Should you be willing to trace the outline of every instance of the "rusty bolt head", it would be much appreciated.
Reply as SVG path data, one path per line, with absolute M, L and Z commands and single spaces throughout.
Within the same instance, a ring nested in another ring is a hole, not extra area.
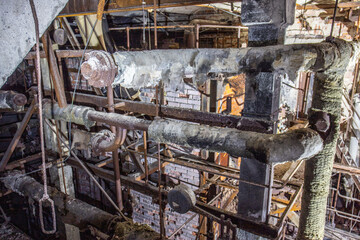
M 23 94 L 16 94 L 13 98 L 13 103 L 18 106 L 24 106 L 27 102 L 27 97 Z
M 115 64 L 110 54 L 104 51 L 93 51 L 86 54 L 85 57 L 86 61 L 81 65 L 81 71 L 85 79 L 87 79 L 90 85 L 98 88 L 111 86 L 114 80 L 116 73 L 117 69 Z

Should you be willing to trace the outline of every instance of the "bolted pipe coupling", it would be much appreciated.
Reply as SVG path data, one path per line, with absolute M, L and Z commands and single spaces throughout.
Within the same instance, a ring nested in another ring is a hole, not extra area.
M 112 57 L 108 52 L 102 51 L 92 51 L 85 54 L 85 62 L 81 66 L 81 72 L 84 77 L 88 81 L 91 86 L 99 88 L 111 86 L 114 80 L 117 70 L 115 63 Z

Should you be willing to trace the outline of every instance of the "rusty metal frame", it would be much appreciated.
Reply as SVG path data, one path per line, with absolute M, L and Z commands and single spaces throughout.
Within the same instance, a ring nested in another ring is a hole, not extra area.
M 169 118 L 205 124 L 212 126 L 235 128 L 239 130 L 250 131 L 265 133 L 272 133 L 273 122 L 260 119 L 249 118 L 231 115 L 226 115 L 201 111 L 190 109 L 184 109 L 173 107 L 163 106 L 163 104 L 159 110 L 159 116 L 165 118 Z M 156 116 L 156 104 L 141 102 L 114 98 L 114 103 L 116 104 L 121 102 L 125 104 L 118 108 L 116 112 L 125 111 L 143 114 L 150 116 Z M 90 105 L 100 107 L 107 107 L 107 97 L 77 92 L 73 103 Z M 71 99 L 73 92 L 69 91 L 65 92 L 67 99 Z M 50 90 L 45 90 L 45 95 L 50 96 L 51 92 Z
M 67 101 L 65 95 L 64 83 L 62 79 L 60 74 L 56 56 L 52 47 L 52 43 L 48 32 L 46 32 L 42 37 L 42 42 L 44 46 L 45 54 L 48 61 L 49 66 L 52 80 L 53 82 L 56 95 L 59 106 L 62 108 L 67 106 Z
M 34 100 L 33 100 L 24 117 L 20 124 L 20 126 L 17 130 L 5 153 L 0 163 L 0 171 L 4 171 L 10 158 L 16 147 L 28 123 L 35 111 L 37 107 L 36 105 L 36 101 Z
M 209 217 L 224 215 L 226 219 L 230 219 L 232 223 L 236 224 L 238 228 L 240 228 L 252 233 L 269 238 L 273 238 L 277 237 L 280 229 L 274 226 L 267 224 L 258 222 L 240 217 L 236 214 L 201 202 L 197 200 L 196 207 L 191 211 L 201 214 L 205 214 Z M 145 194 L 157 199 L 159 193 L 158 188 L 148 184 L 142 181 L 137 181 L 130 177 L 121 175 L 121 181 L 124 186 L 127 186 L 140 193 Z M 87 163 L 87 166 L 95 175 L 105 180 L 112 182 L 114 181 L 114 176 L 112 171 L 97 167 L 96 165 Z M 81 168 L 80 164 L 72 157 L 70 157 L 67 162 L 71 166 L 77 168 Z M 167 192 L 162 189 L 161 194 L 164 201 L 167 199 Z

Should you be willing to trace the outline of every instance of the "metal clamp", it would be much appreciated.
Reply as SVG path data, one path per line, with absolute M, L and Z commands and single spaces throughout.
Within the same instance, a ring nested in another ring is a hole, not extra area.
M 49 196 L 44 194 L 42 198 L 39 201 L 39 211 L 40 223 L 42 231 L 45 234 L 54 234 L 56 231 L 56 219 L 54 202 L 53 200 L 49 198 Z M 46 200 L 47 201 L 50 203 L 52 215 L 52 220 L 53 226 L 51 230 L 46 230 L 44 224 L 43 208 L 43 204 Z

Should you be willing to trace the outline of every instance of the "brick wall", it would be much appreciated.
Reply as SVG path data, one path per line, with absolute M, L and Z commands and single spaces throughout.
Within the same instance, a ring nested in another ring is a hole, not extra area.
M 138 223 L 147 224 L 159 233 L 159 228 L 160 224 L 159 219 L 159 205 L 154 203 L 151 197 L 145 195 L 135 191 L 131 192 L 135 200 L 135 203 L 133 215 L 133 220 Z M 185 85 L 184 90 L 182 91 L 166 91 L 165 96 L 166 102 L 168 106 L 200 110 L 201 94 L 192 87 Z M 174 164 L 168 164 L 165 168 L 165 173 L 169 176 L 181 182 L 190 186 L 194 190 L 198 189 L 200 178 L 200 174 L 197 170 Z M 165 208 L 165 223 L 166 235 L 169 236 L 193 215 L 195 214 L 191 212 L 182 214 L 172 211 L 168 204 Z M 199 216 L 197 215 L 180 231 L 176 234 L 175 239 L 188 240 L 195 239 L 198 230 L 197 228 L 199 224 Z M 155 89 L 147 88 L 141 90 L 141 100 L 148 102 L 153 102 L 155 98 Z M 148 158 L 149 164 L 155 160 L 153 160 Z
M 152 198 L 148 196 L 135 191 L 132 191 L 131 193 L 135 199 L 136 203 L 134 207 L 133 218 L 134 221 L 143 224 L 147 224 L 156 231 L 159 232 L 159 205 L 152 202 Z M 185 214 L 180 214 L 175 212 L 171 210 L 170 206 L 167 204 L 165 208 L 164 221 L 165 222 L 166 236 L 168 237 L 193 215 L 195 213 L 189 212 Z M 189 223 L 176 234 L 174 239 L 182 240 L 189 239 L 196 239 L 197 228 L 199 219 L 197 214 Z
M 134 221 L 143 224 L 147 224 L 159 233 L 160 220 L 159 217 L 159 205 L 154 203 L 151 197 L 135 191 L 131 191 L 135 201 L 133 215 L 132 217 Z M 184 184 L 186 184 L 194 190 L 198 189 L 199 181 L 199 172 L 197 170 L 174 164 L 170 164 L 165 167 L 165 173 L 168 175 L 180 180 Z M 191 212 L 184 214 L 180 214 L 171 210 L 170 206 L 167 204 L 165 208 L 164 218 L 166 233 L 168 237 L 175 231 L 195 213 Z M 199 218 L 197 213 L 194 218 L 181 229 L 176 235 L 174 239 L 184 240 L 196 238 L 198 223 L 199 225 Z M 149 159 L 149 163 L 153 162 L 153 160 Z
M 167 105 L 173 107 L 187 108 L 188 109 L 200 110 L 201 96 L 200 92 L 191 87 L 187 85 L 185 85 L 185 87 L 184 92 L 178 92 L 170 91 L 166 92 L 166 97 Z

